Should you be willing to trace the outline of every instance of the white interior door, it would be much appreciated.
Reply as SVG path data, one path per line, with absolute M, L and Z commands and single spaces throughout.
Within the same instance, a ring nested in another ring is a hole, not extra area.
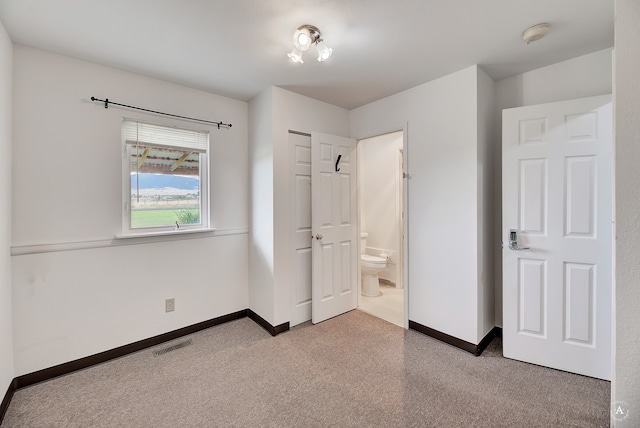
M 312 272 L 311 203 L 311 136 L 289 131 L 289 145 L 293 162 L 293 171 L 292 184 L 294 204 L 294 211 L 292 228 L 294 245 L 292 257 L 293 275 L 291 299 L 291 316 L 290 325 L 294 326 L 311 319 L 312 310 L 311 306 L 312 280 L 311 276 Z
M 311 162 L 312 208 L 312 323 L 318 323 L 356 308 L 357 302 L 358 245 L 356 210 L 356 165 L 355 158 L 356 140 L 314 132 L 311 139 L 312 158 Z
M 612 213 L 612 120 L 611 97 L 607 95 L 561 102 L 504 110 L 503 115 L 503 330 L 503 348 L 505 357 L 608 380 L 611 376 Z M 510 244 L 510 238 L 517 238 L 517 242 Z M 510 236 L 513 229 L 518 236 Z

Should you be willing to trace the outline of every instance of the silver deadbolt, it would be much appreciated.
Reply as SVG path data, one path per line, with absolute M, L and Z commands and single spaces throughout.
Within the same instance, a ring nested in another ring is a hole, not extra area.
M 317 240 L 321 240 L 323 237 L 322 235 L 318 233 L 318 235 L 317 233 L 315 237 Z
M 509 248 L 512 250 L 526 250 L 531 249 L 528 247 L 519 247 L 518 242 L 518 231 L 515 229 L 510 229 L 509 236 Z

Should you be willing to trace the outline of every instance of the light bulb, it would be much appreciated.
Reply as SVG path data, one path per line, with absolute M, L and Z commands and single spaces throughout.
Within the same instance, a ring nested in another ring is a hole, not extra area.
M 307 28 L 302 28 L 296 30 L 293 35 L 293 41 L 294 47 L 300 51 L 304 51 L 308 50 L 312 42 L 312 38 L 310 33 Z
M 309 37 L 306 33 L 302 32 L 298 35 L 298 43 L 303 46 L 307 45 L 309 42 Z
M 304 62 L 302 58 L 302 54 L 299 50 L 295 49 L 293 49 L 292 52 L 288 53 L 287 56 L 293 61 L 291 62 L 303 64 Z
M 317 60 L 320 62 L 324 62 L 326 60 L 332 55 L 333 49 L 326 46 L 324 42 L 320 41 L 322 42 L 317 43 L 318 56 Z

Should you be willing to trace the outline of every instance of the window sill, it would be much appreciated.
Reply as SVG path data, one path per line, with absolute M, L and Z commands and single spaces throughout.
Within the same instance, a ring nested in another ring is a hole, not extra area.
M 211 233 L 217 230 L 214 228 L 207 228 L 203 229 L 190 229 L 176 230 L 153 232 L 139 233 L 135 233 L 119 235 L 114 236 L 117 239 L 141 238 L 148 237 L 166 236 L 181 235 L 190 234 L 207 233 Z
M 35 254 L 103 248 L 110 248 L 122 246 L 148 244 L 162 242 L 204 238 L 218 238 L 236 235 L 246 235 L 250 232 L 248 228 L 234 229 L 217 229 L 212 228 L 199 230 L 181 231 L 176 235 L 175 231 L 164 232 L 164 234 L 159 234 L 151 235 L 147 234 L 140 236 L 124 235 L 123 238 L 136 238 L 134 239 L 97 239 L 73 242 L 66 242 L 31 244 L 17 245 L 11 247 L 11 256 L 19 256 Z

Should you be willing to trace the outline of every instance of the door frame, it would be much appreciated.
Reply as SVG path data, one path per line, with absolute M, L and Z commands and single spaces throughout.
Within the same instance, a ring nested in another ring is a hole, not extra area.
M 364 140 L 398 132 L 402 132 L 403 139 L 402 152 L 402 164 L 403 178 L 401 179 L 402 187 L 402 209 L 404 216 L 401 220 L 402 233 L 400 237 L 401 243 L 400 249 L 398 257 L 402 265 L 403 297 L 403 316 L 404 330 L 408 329 L 409 313 L 409 297 L 410 295 L 408 251 L 409 233 L 409 219 L 408 208 L 409 204 L 408 191 L 410 176 L 408 166 L 409 153 L 408 148 L 408 121 L 400 129 L 394 128 L 387 131 L 365 136 L 366 137 L 356 138 L 356 153 L 360 144 Z M 361 194 L 360 190 L 361 172 L 361 157 L 357 155 L 357 184 L 356 188 L 357 208 L 357 217 L 358 237 L 361 229 L 360 218 L 361 220 Z M 358 239 L 358 288 L 357 305 L 360 306 L 361 300 L 361 289 L 362 285 L 360 259 L 361 241 Z

